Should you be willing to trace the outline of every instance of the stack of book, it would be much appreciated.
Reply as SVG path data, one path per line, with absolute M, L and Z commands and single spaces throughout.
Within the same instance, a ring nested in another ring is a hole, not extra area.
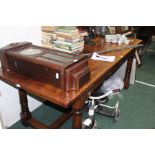
M 88 35 L 87 34 L 87 32 L 79 32 L 79 31 L 76 27 L 72 26 L 58 26 L 60 27 L 55 27 L 52 31 L 49 27 L 49 31 L 42 28 L 43 35 L 41 36 L 43 37 L 42 42 L 43 46 L 46 47 L 62 51 L 71 53 L 76 52 L 80 53 L 81 52 L 83 51 L 84 45 L 84 36 Z
M 56 34 L 52 33 L 55 31 L 56 27 L 54 26 L 43 26 L 41 27 L 42 33 L 42 46 L 48 48 L 54 48 L 53 40 L 54 42 L 56 39 Z
M 73 26 L 66 26 L 62 27 L 58 27 L 54 32 L 57 36 L 56 42 L 55 40 L 54 43 L 54 48 L 58 50 L 65 51 L 70 53 L 77 52 L 82 52 L 84 47 L 84 43 L 83 36 L 81 36 L 81 34 L 77 28 Z

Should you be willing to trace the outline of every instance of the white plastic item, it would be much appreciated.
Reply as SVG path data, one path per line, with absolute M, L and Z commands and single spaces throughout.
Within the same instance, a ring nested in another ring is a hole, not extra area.
M 130 84 L 134 84 L 135 82 L 136 68 L 136 59 L 134 58 L 133 60 L 131 72 L 130 79 Z
M 125 40 L 125 44 L 128 45 L 130 42 L 130 40 Z
M 104 93 L 108 92 L 115 89 L 122 89 L 124 87 L 124 83 L 120 78 L 116 76 L 117 77 L 113 76 L 111 77 L 106 81 L 104 83 L 102 87 Z
M 105 41 L 107 42 L 111 42 L 111 35 L 105 35 Z

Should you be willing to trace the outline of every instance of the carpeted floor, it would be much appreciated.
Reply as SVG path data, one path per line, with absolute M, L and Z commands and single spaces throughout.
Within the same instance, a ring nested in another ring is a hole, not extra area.
M 144 85 L 137 83 L 133 84 L 135 85 L 130 85 L 129 89 L 127 90 L 122 90 L 121 92 L 120 105 L 121 112 L 118 120 L 115 124 L 111 117 L 103 116 L 96 114 L 96 118 L 97 122 L 99 128 L 104 129 L 104 128 L 109 129 L 150 129 L 155 128 L 155 88 Z M 139 68 L 137 68 L 136 76 L 136 80 L 149 83 L 155 85 L 155 68 L 154 70 L 155 62 L 155 52 L 153 54 L 148 52 L 144 54 L 143 59 L 143 65 Z M 42 106 L 37 109 L 32 113 L 34 118 L 36 118 L 47 125 L 51 123 L 51 121 L 59 115 L 62 113 L 48 105 L 43 104 Z M 23 126 L 20 121 L 9 128 L 14 129 L 25 129 L 28 127 Z M 61 127 L 64 129 L 71 128 L 71 124 L 72 120 L 70 119 Z M 155 44 L 154 42 L 150 44 L 150 49 L 152 49 L 155 51 Z M 111 102 L 111 105 L 116 100 L 115 98 L 109 102 Z

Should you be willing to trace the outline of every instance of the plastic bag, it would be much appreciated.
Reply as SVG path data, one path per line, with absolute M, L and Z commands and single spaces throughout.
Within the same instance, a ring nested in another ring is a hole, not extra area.
M 110 77 L 108 80 L 105 81 L 101 87 L 102 91 L 105 93 L 106 93 L 111 90 L 116 89 L 123 89 L 124 85 L 124 82 L 120 79 L 122 78 L 115 76 Z

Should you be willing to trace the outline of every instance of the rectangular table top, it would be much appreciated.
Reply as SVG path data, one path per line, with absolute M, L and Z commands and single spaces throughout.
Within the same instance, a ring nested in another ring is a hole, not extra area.
M 106 78 L 113 72 L 126 60 L 128 56 L 132 53 L 133 49 L 125 49 L 121 51 L 115 51 L 104 53 L 103 55 L 115 56 L 116 57 L 114 62 L 97 61 L 95 60 L 89 59 L 89 60 L 88 64 L 91 72 L 91 76 L 89 82 L 84 85 L 79 91 L 70 91 L 66 92 L 51 85 L 33 79 L 13 72 L 9 72 L 3 71 L 0 67 L 0 79 L 16 87 L 20 87 L 28 92 L 40 97 L 44 99 L 49 101 L 66 108 L 68 107 L 78 99 L 83 93 L 91 91 L 93 87 L 99 83 L 97 82 L 102 80 L 102 81 Z M 90 46 L 85 46 L 85 50 L 88 52 L 98 51 L 113 48 L 119 47 L 121 46 L 115 44 L 105 43 L 103 39 L 96 39 L 96 44 L 94 47 Z M 132 39 L 134 40 L 129 44 L 132 45 L 137 45 L 141 43 L 141 40 L 136 39 Z

